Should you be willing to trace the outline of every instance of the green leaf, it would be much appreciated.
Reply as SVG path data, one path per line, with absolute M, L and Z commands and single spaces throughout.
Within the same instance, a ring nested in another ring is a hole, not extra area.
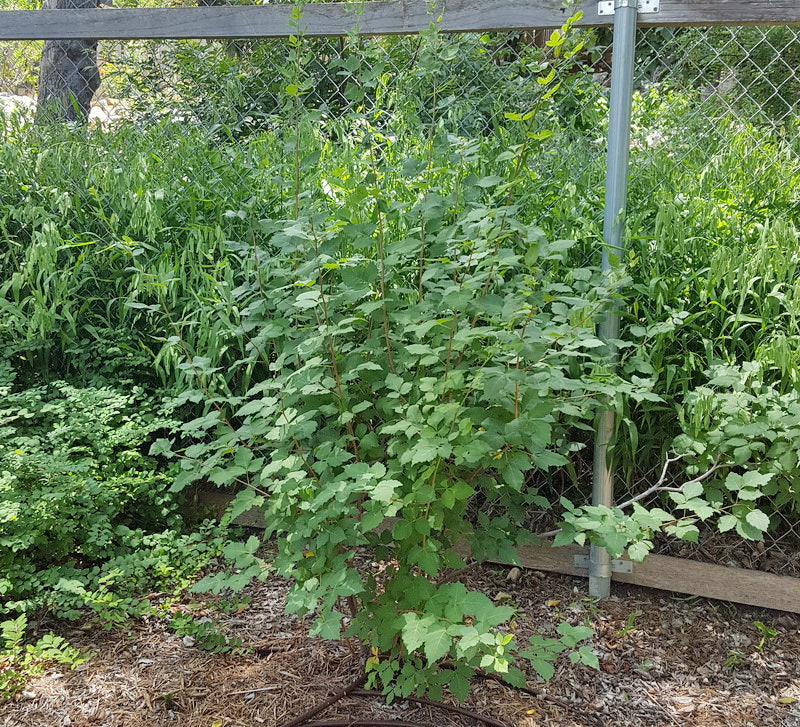
M 438 554 L 429 549 L 418 548 L 412 548 L 412 552 L 409 555 L 409 559 L 412 563 L 416 563 L 426 574 L 432 577 L 437 575 L 440 567 L 440 560 Z
M 390 479 L 379 482 L 373 489 L 371 495 L 372 499 L 387 504 L 391 502 L 394 496 L 395 491 L 403 485 L 399 481 Z
M 413 533 L 413 524 L 405 519 L 398 519 L 394 524 L 392 530 L 392 536 L 395 541 L 401 541 L 406 539 Z
M 589 646 L 584 645 L 579 647 L 577 651 L 573 652 L 568 656 L 573 663 L 581 663 L 595 669 L 599 669 L 599 661 L 597 656 Z
M 341 622 L 343 615 L 335 611 L 323 612 L 314 623 L 310 631 L 310 635 L 317 635 L 324 639 L 331 640 L 338 640 L 341 635 Z
M 150 445 L 149 454 L 152 456 L 164 456 L 170 459 L 173 455 L 172 448 L 173 444 L 172 440 L 161 438 L 156 440 Z
M 252 488 L 238 492 L 229 506 L 229 511 L 230 519 L 233 520 L 252 508 L 262 505 L 264 501 L 263 496 L 258 496 Z
M 456 669 L 450 673 L 447 685 L 453 696 L 460 702 L 464 702 L 469 694 L 470 685 L 469 681 L 460 670 Z
M 496 186 L 504 181 L 503 177 L 498 176 L 494 175 L 495 176 L 490 176 L 484 177 L 476 181 L 475 184 L 480 187 L 487 188 L 494 186 Z
M 405 623 L 401 632 L 404 645 L 409 652 L 414 652 L 423 645 L 429 632 L 436 621 L 433 617 L 429 616 L 421 618 L 415 613 L 405 613 L 403 616 Z
M 644 561 L 646 557 L 652 549 L 652 544 L 648 541 L 638 541 L 628 545 L 628 554 L 631 560 L 636 562 L 640 562 Z
M 402 458 L 403 461 L 410 461 L 411 464 L 418 464 L 434 460 L 438 455 L 438 444 L 430 440 L 421 440 L 407 451 L 407 455 Z
M 540 657 L 535 657 L 528 660 L 534 670 L 543 680 L 548 681 L 554 676 L 555 669 L 551 662 Z
M 692 482 L 685 485 L 681 488 L 682 494 L 688 499 L 694 498 L 702 496 L 704 490 L 702 482 Z
M 595 631 L 587 626 L 573 626 L 565 622 L 561 622 L 557 627 L 557 631 L 561 636 L 562 643 L 569 648 L 576 646 L 578 642 L 591 637 Z
M 172 485 L 170 486 L 169 491 L 175 493 L 180 492 L 188 486 L 200 479 L 201 473 L 196 470 L 186 470 L 177 474 Z
M 770 524 L 770 519 L 766 514 L 759 510 L 753 510 L 748 512 L 745 518 L 748 524 L 765 533 L 768 529 Z
M 494 603 L 484 594 L 476 591 L 468 591 L 462 601 L 462 606 L 464 613 L 472 616 L 479 621 L 489 616 L 495 607 Z
M 449 653 L 452 642 L 452 638 L 447 632 L 446 626 L 438 625 L 429 631 L 424 638 L 424 652 L 426 657 L 431 664 Z
M 763 539 L 763 534 L 761 530 L 751 525 L 745 520 L 737 520 L 735 531 L 744 539 L 757 541 Z
M 576 532 L 568 526 L 562 524 L 562 529 L 554 536 L 553 547 L 559 547 L 568 545 L 574 542 Z
M 524 673 L 521 669 L 515 668 L 509 668 L 504 677 L 504 681 L 513 686 L 519 688 L 525 688 L 527 685 L 527 681 Z

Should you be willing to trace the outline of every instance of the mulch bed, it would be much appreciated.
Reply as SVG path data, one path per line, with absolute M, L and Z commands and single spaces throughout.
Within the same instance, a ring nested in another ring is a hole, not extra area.
M 536 697 L 491 681 L 477 680 L 466 707 L 511 727 L 584 726 L 800 727 L 800 617 L 699 599 L 679 599 L 658 591 L 615 585 L 612 598 L 599 604 L 585 597 L 585 581 L 563 576 L 489 566 L 471 571 L 466 584 L 495 598 L 502 591 L 519 610 L 516 628 L 521 641 L 533 632 L 552 633 L 560 621 L 592 624 L 596 633 L 591 643 L 601 662 L 599 672 L 563 659 L 552 682 L 545 684 L 530 678 Z M 197 649 L 168 631 L 160 619 L 141 621 L 123 633 L 86 627 L 64 632 L 73 645 L 89 648 L 97 656 L 74 671 L 53 669 L 30 683 L 18 700 L 0 705 L 0 727 L 279 727 L 346 686 L 359 675 L 359 648 L 349 641 L 328 642 L 306 636 L 308 624 L 282 613 L 287 585 L 278 578 L 249 588 L 250 606 L 237 614 L 213 614 L 228 635 L 242 638 L 248 653 L 214 655 Z M 313 719 L 332 723 L 386 720 L 432 727 L 470 727 L 482 724 L 467 716 L 415 701 L 388 705 L 373 695 L 353 695 L 340 700 Z M 761 646 L 757 620 L 778 632 Z

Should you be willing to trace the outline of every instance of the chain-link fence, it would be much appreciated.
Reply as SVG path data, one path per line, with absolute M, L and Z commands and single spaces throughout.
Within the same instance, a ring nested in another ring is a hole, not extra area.
M 533 137 L 538 145 L 528 158 L 530 215 L 550 237 L 576 240 L 574 265 L 597 264 L 602 241 L 603 192 L 612 46 L 610 29 L 574 30 L 568 53 L 555 58 L 550 30 L 441 34 L 434 29 L 417 35 L 227 40 L 63 42 L 0 42 L 0 133 L 22 134 L 44 120 L 48 99 L 57 101 L 56 114 L 88 118 L 89 134 L 75 128 L 87 150 L 88 168 L 110 153 L 109 137 L 132 133 L 146 154 L 148 141 L 170 139 L 151 151 L 164 171 L 203 191 L 204 206 L 197 214 L 238 216 L 227 201 L 244 185 L 254 189 L 251 211 L 255 217 L 268 217 L 287 204 L 292 165 L 264 168 L 262 148 L 277 156 L 296 154 L 286 139 L 298 137 L 298 126 L 324 146 L 358 135 L 363 155 L 441 133 L 468 156 L 471 145 L 488 144 L 499 150 Z M 704 373 L 715 365 L 757 361 L 776 396 L 796 391 L 800 369 L 800 299 L 797 226 L 800 222 L 800 29 L 787 26 L 696 28 L 653 28 L 638 32 L 632 124 L 628 260 L 632 282 L 623 313 L 623 328 L 650 351 L 650 370 L 627 373 L 651 378 L 665 403 L 644 408 L 631 403 L 617 420 L 617 499 L 623 500 L 647 489 L 657 480 L 680 427 L 674 407 L 707 381 Z M 788 454 L 785 479 L 775 500 L 767 541 L 753 544 L 734 533 L 701 532 L 699 544 L 662 545 L 660 551 L 790 575 L 800 575 L 800 498 Z M 548 487 L 580 505 L 589 497 L 591 435 L 571 468 L 549 479 Z M 73 167 L 52 185 L 83 185 L 86 168 Z M 666 475 L 665 483 L 681 484 L 688 476 L 678 461 Z M 62 73 L 64 83 L 43 88 L 48 74 Z M 85 83 L 65 102 L 64 90 Z M 770 442 L 794 440 L 785 432 Z M 143 161 L 142 174 L 157 174 Z M 107 233 L 115 234 L 109 210 Z

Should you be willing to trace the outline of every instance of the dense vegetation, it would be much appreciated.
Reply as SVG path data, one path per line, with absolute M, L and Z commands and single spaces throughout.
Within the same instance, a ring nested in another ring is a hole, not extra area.
M 110 623 L 137 613 L 145 590 L 183 587 L 220 553 L 232 566 L 201 583 L 211 590 L 236 589 L 274 570 L 294 580 L 289 610 L 316 614 L 314 632 L 338 639 L 343 625 L 373 650 L 369 673 L 391 695 L 448 687 L 462 697 L 477 667 L 523 681 L 518 655 L 547 678 L 559 653 L 592 665 L 586 630 L 562 625 L 554 636 L 519 645 L 503 627 L 514 611 L 446 579 L 466 561 L 451 546 L 471 532 L 472 558 L 510 554 L 545 510 L 562 522 L 558 542 L 591 541 L 642 559 L 658 531 L 692 540 L 702 519 L 753 540 L 796 513 L 800 416 L 796 127 L 746 123 L 681 82 L 648 84 L 636 95 L 629 251 L 611 280 L 600 274 L 603 159 L 595 140 L 604 133 L 605 94 L 592 78 L 593 45 L 566 26 L 543 50 L 490 36 L 443 41 L 433 28 L 413 44 L 413 59 L 402 42 L 347 39 L 333 58 L 302 38 L 238 49 L 188 43 L 170 71 L 192 110 L 179 120 L 154 89 L 147 62 L 128 70 L 134 119 L 112 130 L 41 129 L 14 118 L 0 127 L 0 351 L 0 548 L 2 611 L 10 616 L 44 610 L 67 619 L 92 611 Z M 587 454 L 596 412 L 610 404 L 620 416 L 614 455 L 628 483 L 674 458 L 676 490 L 621 509 L 588 507 Z M 258 539 L 227 542 L 225 532 L 208 524 L 188 529 L 179 513 L 181 491 L 194 482 L 238 489 L 233 512 L 260 505 L 279 551 L 269 567 L 258 556 Z M 623 313 L 619 368 L 594 333 L 598 315 L 614 303 Z M 282 53 L 277 77 L 248 73 L 271 54 Z M 371 573 L 353 560 L 360 546 L 369 546 L 381 568 Z M 7 624 L 8 643 L 19 644 L 20 618 Z M 406 67 L 408 84 L 392 85 L 391 70 Z

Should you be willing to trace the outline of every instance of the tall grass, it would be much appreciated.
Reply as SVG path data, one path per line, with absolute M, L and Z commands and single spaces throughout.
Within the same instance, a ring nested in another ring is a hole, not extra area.
M 358 229 L 375 223 L 362 203 L 365 185 L 378 181 L 387 204 L 440 197 L 435 213 L 444 219 L 476 201 L 461 195 L 462 180 L 509 175 L 502 151 L 521 142 L 526 129 L 510 120 L 495 120 L 491 133 L 464 134 L 464 124 L 444 106 L 439 117 L 422 124 L 419 99 L 386 101 L 392 113 L 354 110 L 333 120 L 297 107 L 296 116 L 245 135 L 228 135 L 190 123 L 124 124 L 112 132 L 76 132 L 0 126 L 0 341 L 21 365 L 45 375 L 80 376 L 110 349 L 122 349 L 154 383 L 179 389 L 188 373 L 181 365 L 188 355 L 205 357 L 221 371 L 216 384 L 232 395 L 245 391 L 256 371 L 238 365 L 253 344 L 241 326 L 235 288 L 258 271 L 260 256 L 281 254 L 279 229 L 289 240 L 298 203 L 307 211 L 338 207 L 352 232 L 350 249 L 333 251 L 337 255 L 358 255 L 359 245 L 375 245 L 373 237 L 359 238 Z M 632 405 L 621 419 L 619 452 L 629 477 L 654 464 L 678 430 L 677 408 L 715 362 L 760 361 L 781 390 L 797 388 L 800 363 L 800 284 L 797 273 L 800 172 L 794 135 L 757 128 L 729 115 L 714 116 L 690 93 L 662 90 L 641 95 L 636 106 L 627 267 L 632 282 L 623 292 L 623 335 L 636 345 L 637 355 L 627 374 L 650 377 L 663 402 Z M 512 200 L 520 217 L 541 227 L 543 236 L 578 240 L 563 271 L 598 259 L 601 243 L 603 158 L 602 125 L 586 129 L 554 103 L 540 112 L 535 128 L 554 132 L 528 155 Z M 419 215 L 397 222 L 394 240 L 427 224 Z M 602 119 L 605 103 L 602 89 L 594 86 L 594 120 Z M 426 93 L 436 97 L 436 82 L 426 75 Z M 651 146 L 645 139 L 657 130 L 664 141 Z

